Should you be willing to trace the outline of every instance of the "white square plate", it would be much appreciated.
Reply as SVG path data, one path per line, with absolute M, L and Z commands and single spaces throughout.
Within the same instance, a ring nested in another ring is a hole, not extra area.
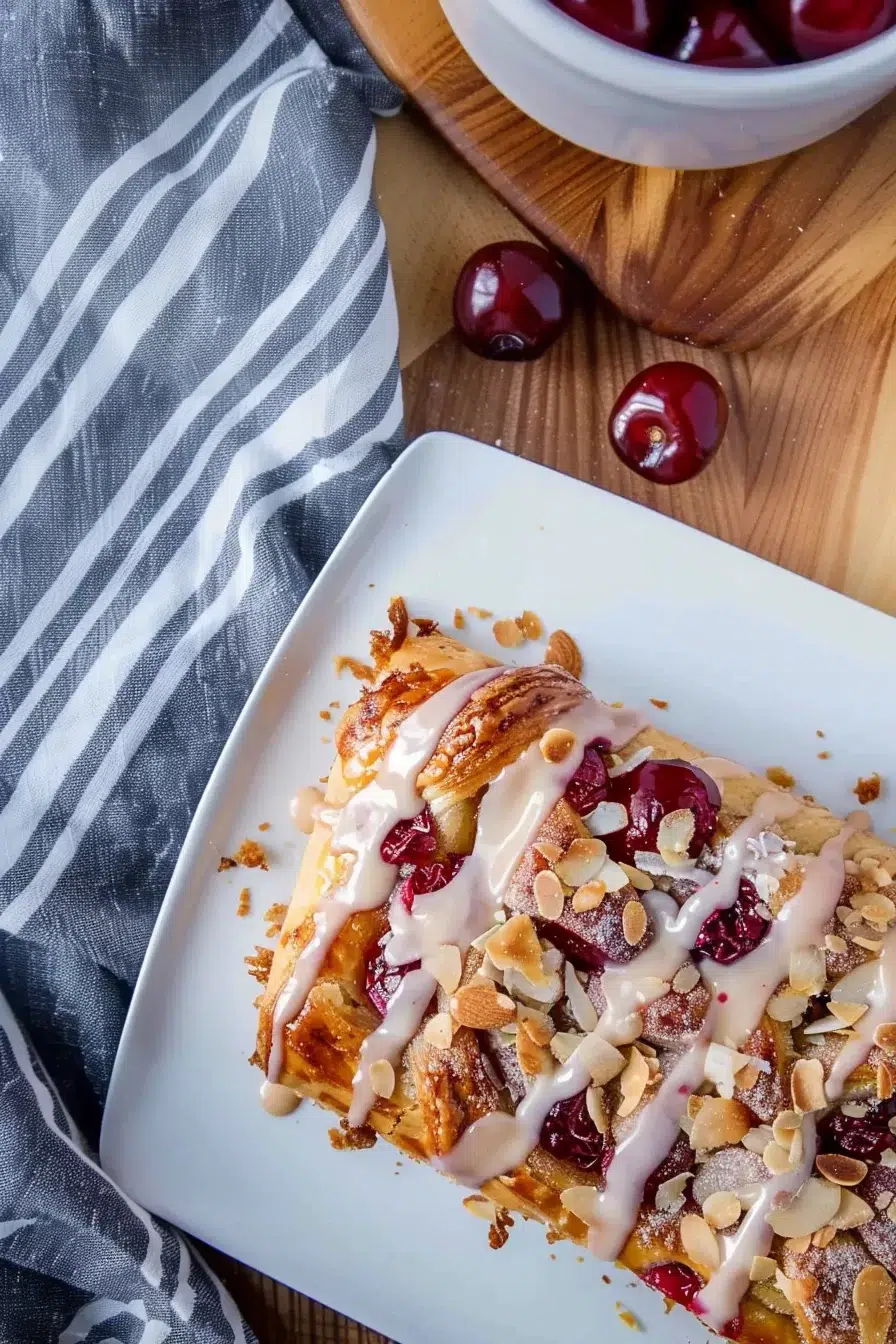
M 290 898 L 302 842 L 291 827 L 287 804 L 296 787 L 328 773 L 333 749 L 317 712 L 331 700 L 351 701 L 356 687 L 333 676 L 333 654 L 366 654 L 366 632 L 382 624 L 389 595 L 405 593 L 413 614 L 437 617 L 450 629 L 454 607 L 481 606 L 508 617 L 530 607 L 552 626 L 573 632 L 585 655 L 586 679 L 602 697 L 641 705 L 654 696 L 670 702 L 661 723 L 706 748 L 757 768 L 782 763 L 810 791 L 839 812 L 850 810 L 856 776 L 886 771 L 896 731 L 896 621 L 632 503 L 470 440 L 434 432 L 408 450 L 367 502 L 288 628 L 247 704 L 196 813 L 146 956 L 114 1069 L 101 1140 L 102 1164 L 132 1198 L 229 1254 L 407 1344 L 449 1344 L 509 1337 L 520 1344 L 632 1341 L 613 1308 L 621 1300 L 672 1344 L 705 1337 L 700 1325 L 679 1308 L 666 1319 L 661 1298 L 618 1271 L 580 1257 L 570 1245 L 548 1246 L 541 1228 L 518 1223 L 499 1255 L 487 1249 L 485 1225 L 464 1212 L 457 1188 L 381 1143 L 366 1153 L 336 1153 L 326 1139 L 333 1119 L 307 1104 L 286 1121 L 267 1117 L 258 1104 L 259 1073 L 246 1063 L 255 1041 L 254 985 L 241 959 L 263 937 L 265 908 Z M 271 871 L 217 873 L 218 861 L 264 822 Z M 490 621 L 470 619 L 464 638 L 494 652 Z M 887 796 L 872 809 L 880 833 L 896 823 L 892 800 Z M 235 919 L 238 890 L 246 883 L 252 891 L 252 916 Z

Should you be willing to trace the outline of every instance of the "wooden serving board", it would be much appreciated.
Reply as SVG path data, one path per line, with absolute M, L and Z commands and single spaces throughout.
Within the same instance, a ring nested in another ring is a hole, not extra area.
M 487 82 L 463 51 L 445 20 L 438 0 L 342 0 L 346 11 L 380 64 L 412 96 L 426 116 L 530 227 L 582 265 L 603 293 L 626 315 L 658 334 L 738 352 L 789 339 L 832 317 L 896 259 L 896 94 L 866 113 L 859 121 L 814 146 L 785 157 L 745 168 L 700 172 L 631 167 L 571 145 L 526 117 Z

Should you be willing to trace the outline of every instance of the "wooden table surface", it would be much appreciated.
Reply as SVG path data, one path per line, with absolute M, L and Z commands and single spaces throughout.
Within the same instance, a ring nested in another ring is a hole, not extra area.
M 892 500 L 896 489 L 896 267 L 891 267 L 829 323 L 788 344 L 743 355 L 702 352 L 647 334 L 622 318 L 583 282 L 575 321 L 544 359 L 528 366 L 484 362 L 461 348 L 450 331 L 450 295 L 459 265 L 475 247 L 498 238 L 530 235 L 412 111 L 381 125 L 377 191 L 388 232 L 402 329 L 401 350 L 409 438 L 432 428 L 456 429 L 648 505 L 888 612 L 896 614 L 896 530 Z M 726 443 L 712 467 L 694 482 L 670 490 L 652 486 L 622 467 L 608 447 L 605 426 L 615 394 L 640 367 L 663 358 L 693 358 L 712 370 L 725 386 L 733 411 Z M 313 1341 L 317 1344 L 383 1344 L 383 1338 L 213 1251 L 207 1252 L 262 1344 Z M 600 539 L 595 537 L 595 571 L 601 564 Z

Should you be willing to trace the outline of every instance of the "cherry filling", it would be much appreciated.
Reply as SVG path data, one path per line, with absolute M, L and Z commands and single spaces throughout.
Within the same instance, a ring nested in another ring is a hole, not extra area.
M 567 802 L 579 815 L 586 816 L 607 798 L 609 778 L 607 768 L 601 752 L 608 749 L 610 743 L 598 738 L 586 747 L 581 763 L 569 782 L 564 795 Z
M 878 1162 L 885 1150 L 896 1150 L 896 1137 L 889 1128 L 889 1121 L 896 1113 L 896 1098 L 871 1106 L 864 1116 L 847 1116 L 838 1107 L 818 1124 L 819 1148 L 824 1152 L 838 1152 L 867 1161 Z
M 383 861 L 390 864 L 399 865 L 403 863 L 423 864 L 437 850 L 438 844 L 434 818 L 427 804 L 415 817 L 397 822 L 382 841 L 380 851 Z
M 695 829 L 688 850 L 689 856 L 695 859 L 712 837 L 721 803 L 721 796 L 715 781 L 697 767 L 680 760 L 647 760 L 632 770 L 609 780 L 609 798 L 626 806 L 629 818 L 628 827 L 605 838 L 612 859 L 633 863 L 636 851 L 656 851 L 660 823 L 666 814 L 686 808 L 694 815 Z
M 586 1092 L 582 1091 L 569 1099 L 555 1104 L 548 1113 L 541 1130 L 540 1145 L 559 1159 L 566 1160 L 584 1171 L 591 1171 L 602 1167 L 605 1147 L 603 1138 L 592 1121 L 587 1109 Z
M 651 1265 L 641 1272 L 642 1280 L 662 1293 L 668 1298 L 699 1315 L 700 1309 L 697 1298 L 704 1285 L 702 1278 L 688 1265 L 677 1262 L 668 1262 Z M 732 1339 L 737 1339 L 742 1329 L 742 1318 L 738 1315 L 726 1324 L 720 1333 Z
M 367 963 L 365 985 L 368 996 L 379 1014 L 384 1017 L 389 1003 L 403 979 L 411 970 L 419 969 L 421 962 L 415 961 L 399 966 L 391 966 L 385 959 L 385 948 L 391 937 L 391 932 L 387 932 L 376 945 Z M 442 889 L 457 875 L 464 862 L 463 855 L 449 855 L 446 860 L 425 863 L 415 868 L 399 885 L 396 895 L 409 913 L 412 909 L 415 897 Z M 383 845 L 390 841 L 397 828 L 393 828 Z M 417 832 L 428 836 L 431 832 L 428 827 L 424 832 Z M 426 808 L 431 826 L 432 819 Z
M 391 966 L 385 959 L 385 948 L 391 937 L 391 931 L 380 939 L 367 963 L 365 985 L 367 995 L 377 1012 L 384 1018 L 390 1001 L 398 989 L 403 979 L 409 972 L 420 968 L 420 962 L 416 961 L 400 966 Z
M 595 943 L 558 923 L 539 921 L 539 933 L 568 958 L 580 969 L 601 972 L 606 968 L 607 958 L 601 948 Z
M 464 855 L 449 855 L 446 860 L 423 864 L 413 869 L 409 876 L 403 880 L 398 889 L 398 896 L 408 913 L 412 910 L 416 896 L 441 890 L 458 874 L 464 862 Z
M 686 1137 L 680 1134 L 665 1160 L 655 1170 L 645 1183 L 642 1203 L 647 1207 L 653 1206 L 659 1186 L 663 1183 L 690 1170 L 694 1154 Z M 696 1208 L 688 1188 L 685 1210 Z
M 737 961 L 751 952 L 762 942 L 772 923 L 757 910 L 758 895 L 754 886 L 747 878 L 741 877 L 738 896 L 731 907 L 714 911 L 703 923 L 695 944 L 695 951 L 703 954 L 716 962 L 727 965 Z

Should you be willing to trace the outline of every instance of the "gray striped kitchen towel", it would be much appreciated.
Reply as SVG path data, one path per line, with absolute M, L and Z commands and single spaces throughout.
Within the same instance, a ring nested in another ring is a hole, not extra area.
M 235 718 L 285 624 L 344 528 L 400 447 L 396 316 L 382 226 L 372 202 L 373 113 L 395 111 L 399 96 L 365 53 L 331 0 L 140 0 L 10 0 L 0 11 L 0 992 L 0 1340 L 5 1344 L 147 1344 L 251 1339 L 231 1299 L 182 1238 L 124 1197 L 95 1164 L 100 1117 L 120 1030 L 150 931 L 193 810 Z

